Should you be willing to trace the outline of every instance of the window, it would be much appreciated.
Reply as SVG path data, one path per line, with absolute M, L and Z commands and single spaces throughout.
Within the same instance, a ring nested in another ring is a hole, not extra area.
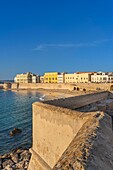
M 103 77 L 103 80 L 107 80 L 107 78 L 105 77 Z

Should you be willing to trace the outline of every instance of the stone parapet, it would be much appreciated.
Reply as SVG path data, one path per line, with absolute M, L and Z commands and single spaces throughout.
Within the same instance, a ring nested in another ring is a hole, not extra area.
M 108 92 L 100 92 L 102 93 L 93 94 L 89 95 L 72 98 L 62 99 L 57 100 L 57 105 L 56 100 L 52 101 L 41 102 L 37 102 L 33 104 L 33 143 L 31 151 L 32 157 L 29 166 L 28 170 L 61 170 L 59 169 L 66 170 L 70 169 L 79 170 L 85 170 L 88 166 L 87 170 L 91 170 L 94 166 L 96 170 L 97 169 L 103 170 L 104 166 L 109 169 L 112 170 L 113 160 L 113 147 L 112 140 L 113 136 L 112 129 L 112 122 L 110 116 L 101 112 L 81 112 L 74 110 L 72 106 L 80 107 L 84 105 L 84 101 L 86 105 L 87 104 L 105 99 L 108 97 Z M 104 162 L 107 155 L 111 161 L 105 166 L 103 160 Z M 103 152 L 103 150 L 105 147 L 107 151 Z M 105 145 L 109 142 L 109 147 Z M 103 158 L 101 161 L 101 153 Z M 92 155 L 95 157 L 93 161 Z M 97 158 L 99 161 L 98 163 Z
M 98 101 L 104 100 L 107 99 L 108 95 L 108 94 L 107 90 L 106 92 L 93 93 L 91 94 L 84 95 L 72 97 L 59 99 L 42 102 L 44 103 L 52 105 L 66 108 L 73 109 L 74 109 L 85 106 L 86 105 L 97 102 Z

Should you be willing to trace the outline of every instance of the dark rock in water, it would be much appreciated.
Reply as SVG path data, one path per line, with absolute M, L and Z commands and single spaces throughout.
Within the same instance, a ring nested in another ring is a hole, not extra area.
M 13 129 L 15 130 L 10 131 L 10 136 L 15 136 L 17 134 L 21 133 L 23 131 L 21 129 L 15 128 Z

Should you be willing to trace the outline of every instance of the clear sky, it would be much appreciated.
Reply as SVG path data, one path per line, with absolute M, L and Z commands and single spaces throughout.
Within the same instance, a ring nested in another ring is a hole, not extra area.
M 0 79 L 12 79 L 18 73 L 26 72 L 30 71 L 34 73 L 41 74 L 47 71 L 65 71 L 69 72 L 82 71 L 113 71 L 113 0 L 0 0 Z

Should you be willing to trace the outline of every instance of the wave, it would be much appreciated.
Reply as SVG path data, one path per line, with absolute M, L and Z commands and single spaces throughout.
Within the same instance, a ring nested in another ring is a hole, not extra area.
M 40 101 L 44 101 L 44 97 L 47 95 L 42 95 L 39 99 Z

